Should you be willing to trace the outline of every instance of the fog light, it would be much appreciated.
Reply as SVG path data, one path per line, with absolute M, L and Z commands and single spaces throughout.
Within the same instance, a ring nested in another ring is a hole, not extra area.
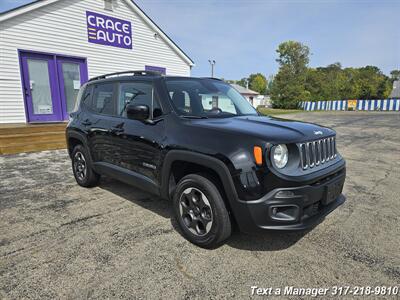
M 271 219 L 281 221 L 294 221 L 298 219 L 299 215 L 299 207 L 295 205 L 284 205 L 282 206 L 274 206 L 270 208 L 270 215 Z

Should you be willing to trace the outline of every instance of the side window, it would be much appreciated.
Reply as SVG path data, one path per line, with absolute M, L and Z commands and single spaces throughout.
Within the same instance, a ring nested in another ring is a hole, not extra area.
M 156 118 L 162 115 L 162 111 L 154 90 L 153 84 L 146 82 L 122 82 L 119 86 L 119 96 L 117 110 L 117 115 L 122 117 L 126 117 L 126 107 L 128 104 L 141 105 L 146 105 L 149 107 L 151 114 L 150 118 Z
M 101 114 L 110 115 L 115 115 L 115 104 L 113 98 L 114 88 L 114 84 L 112 83 L 104 83 L 106 84 L 101 84 L 95 85 L 94 89 L 93 94 L 91 109 L 96 112 Z
M 73 111 L 74 112 L 76 112 L 79 108 L 80 106 L 85 105 L 87 106 L 90 105 L 89 103 L 92 90 L 92 87 L 90 86 L 84 86 L 79 90 Z
M 92 90 L 93 90 L 92 86 L 87 86 L 84 92 L 83 96 L 80 101 L 85 105 L 90 105 L 90 98 L 92 94 Z

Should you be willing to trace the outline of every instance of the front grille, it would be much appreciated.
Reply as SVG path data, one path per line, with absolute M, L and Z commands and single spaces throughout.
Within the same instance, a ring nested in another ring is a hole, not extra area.
M 317 140 L 298 144 L 300 155 L 301 166 L 304 171 L 309 168 L 313 168 L 326 163 L 332 160 L 337 157 L 336 143 L 336 139 L 337 138 L 333 137 L 326 138 Z

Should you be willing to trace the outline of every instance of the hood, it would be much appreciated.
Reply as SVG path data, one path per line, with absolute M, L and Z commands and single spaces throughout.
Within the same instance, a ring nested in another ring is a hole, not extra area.
M 336 132 L 331 129 L 316 124 L 277 118 L 262 116 L 237 116 L 239 117 L 223 118 L 215 118 L 196 120 L 191 124 L 201 127 L 232 132 L 235 133 L 235 132 L 251 136 L 255 136 L 272 142 L 289 143 L 293 143 L 319 139 L 325 137 L 334 135 Z

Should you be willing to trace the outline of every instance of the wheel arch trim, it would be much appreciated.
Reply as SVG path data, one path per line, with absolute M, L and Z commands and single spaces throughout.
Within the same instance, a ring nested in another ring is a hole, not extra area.
M 89 150 L 87 139 L 84 134 L 80 133 L 81 132 L 67 130 L 66 135 L 67 150 L 69 155 L 71 156 L 72 152 L 71 154 L 69 150 L 70 144 L 70 139 L 73 138 L 79 140 L 88 151 L 90 161 L 91 160 L 92 160 L 90 151 Z
M 231 204 L 238 199 L 235 187 L 230 173 L 226 165 L 220 160 L 216 158 L 203 154 L 189 151 L 181 150 L 170 150 L 166 155 L 164 161 L 161 174 L 161 197 L 168 199 L 169 197 L 169 181 L 171 173 L 172 166 L 174 162 L 179 161 L 197 164 L 203 166 L 212 170 L 216 172 L 223 185 L 224 190 L 228 198 L 229 203 Z

